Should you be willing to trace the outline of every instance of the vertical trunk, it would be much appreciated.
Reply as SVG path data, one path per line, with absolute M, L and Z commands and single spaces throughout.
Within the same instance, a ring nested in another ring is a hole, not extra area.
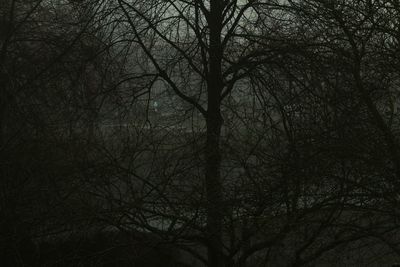
M 208 100 L 208 104 L 206 120 L 207 132 L 205 148 L 205 179 L 207 203 L 207 227 L 208 249 L 208 258 L 209 266 L 214 267 L 224 267 L 224 262 L 222 238 L 223 204 L 223 189 L 220 172 L 221 164 L 220 138 L 222 122 L 220 107 L 221 98 L 221 94 L 223 87 L 222 70 L 221 68 L 223 51 L 221 41 L 222 17 L 223 1 L 219 0 L 212 0 L 210 4 L 209 24 L 210 30 L 209 65 L 209 71 L 207 79 Z
M 210 111 L 207 120 L 207 135 L 205 155 L 206 160 L 205 173 L 205 177 L 207 200 L 207 224 L 208 246 L 208 255 L 209 265 L 213 267 L 218 267 L 223 266 L 222 237 L 222 229 L 223 211 L 222 202 L 222 186 L 220 172 L 221 155 L 219 145 L 219 141 L 221 125 L 220 113 L 213 110 L 212 115 Z

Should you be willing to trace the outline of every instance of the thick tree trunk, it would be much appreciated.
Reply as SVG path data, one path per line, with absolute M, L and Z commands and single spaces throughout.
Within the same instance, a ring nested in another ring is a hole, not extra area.
M 205 155 L 206 160 L 205 173 L 205 177 L 207 200 L 207 224 L 208 246 L 208 254 L 209 266 L 216 267 L 223 266 L 224 259 L 222 249 L 223 249 L 222 242 L 222 228 L 223 212 L 222 187 L 220 171 L 221 157 L 219 142 L 221 126 L 221 119 L 218 111 L 209 112 L 207 120 L 207 135 Z
M 221 162 L 220 139 L 222 120 L 220 107 L 221 103 L 221 93 L 223 88 L 222 67 L 222 56 L 223 52 L 221 38 L 223 1 L 219 0 L 212 0 L 210 7 L 209 25 L 210 29 L 209 65 L 207 81 L 208 99 L 208 105 L 206 118 L 207 134 L 205 148 L 205 180 L 207 200 L 207 227 L 208 249 L 208 258 L 209 266 L 214 267 L 224 267 L 223 245 L 222 236 L 223 231 L 222 227 L 223 217 L 223 188 L 221 178 Z

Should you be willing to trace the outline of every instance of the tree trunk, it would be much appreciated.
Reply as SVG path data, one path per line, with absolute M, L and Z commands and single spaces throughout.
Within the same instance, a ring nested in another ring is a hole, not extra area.
M 219 144 L 221 125 L 220 113 L 218 112 L 214 111 L 209 113 L 207 119 L 207 134 L 205 156 L 206 160 L 205 173 L 205 179 L 207 199 L 207 226 L 208 248 L 208 254 L 209 266 L 216 267 L 223 266 L 222 237 L 223 204 L 222 195 L 222 187 L 220 171 L 221 160 L 221 156 Z
M 208 251 L 208 258 L 209 266 L 214 267 L 224 267 L 224 262 L 222 234 L 223 210 L 223 189 L 220 172 L 221 166 L 220 135 L 221 133 L 222 119 L 220 107 L 221 101 L 221 93 L 223 88 L 222 67 L 222 54 L 223 52 L 221 38 L 223 1 L 219 0 L 213 0 L 210 4 L 209 24 L 210 30 L 209 65 L 207 80 L 208 106 L 207 110 L 206 121 L 207 132 L 205 148 L 205 178 L 207 205 L 207 229 Z

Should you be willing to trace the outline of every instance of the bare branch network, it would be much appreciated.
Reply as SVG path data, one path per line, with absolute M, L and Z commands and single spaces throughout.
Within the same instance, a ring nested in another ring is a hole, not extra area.
M 2 0 L 0 4 L 0 266 L 196 266 L 224 267 L 275 266 L 279 267 L 346 266 L 395 266 L 400 262 L 399 223 L 400 156 L 399 135 L 400 3 L 396 0 L 330 0 L 115 0 Z

